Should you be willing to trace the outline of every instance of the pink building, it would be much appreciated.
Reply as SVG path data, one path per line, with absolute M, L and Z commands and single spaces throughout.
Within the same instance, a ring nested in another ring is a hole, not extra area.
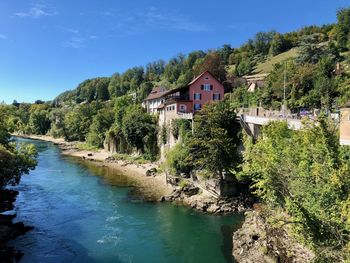
M 198 111 L 202 109 L 204 105 L 210 102 L 215 101 L 222 100 L 224 97 L 224 87 L 209 71 L 205 71 L 193 80 L 186 86 L 169 91 L 164 94 L 165 99 L 163 104 L 162 104 L 157 108 L 161 111 L 163 108 L 166 114 L 167 111 L 174 111 L 178 113 L 190 113 L 194 114 Z

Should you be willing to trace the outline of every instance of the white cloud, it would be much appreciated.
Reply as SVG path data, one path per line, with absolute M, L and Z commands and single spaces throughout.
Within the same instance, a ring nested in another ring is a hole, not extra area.
M 69 48 L 73 48 L 77 49 L 85 47 L 86 39 L 81 37 L 73 37 L 68 40 L 69 41 L 63 42 L 63 46 Z
M 151 25 L 156 26 L 160 28 L 171 30 L 181 31 L 198 32 L 205 32 L 213 30 L 210 26 L 196 22 L 192 20 L 186 16 L 180 14 L 172 13 L 166 13 L 160 12 L 156 7 L 151 7 L 146 13 L 142 15 L 142 16 L 146 22 Z
M 81 32 L 79 30 L 74 28 L 62 26 L 57 26 L 56 28 L 63 32 L 77 35 Z
M 129 35 L 132 34 L 137 34 L 146 31 L 160 30 L 171 31 L 199 32 L 206 32 L 214 30 L 210 25 L 201 23 L 195 21 L 190 17 L 179 13 L 175 11 L 164 11 L 152 6 L 144 11 L 129 13 L 124 14 L 114 15 L 118 21 L 111 26 L 116 30 L 121 31 Z
M 56 11 L 46 10 L 46 8 L 42 6 L 37 6 L 30 8 L 28 11 L 24 12 L 19 12 L 15 13 L 16 16 L 21 17 L 35 18 L 36 19 L 43 17 L 50 16 L 54 16 L 58 14 L 58 12 Z

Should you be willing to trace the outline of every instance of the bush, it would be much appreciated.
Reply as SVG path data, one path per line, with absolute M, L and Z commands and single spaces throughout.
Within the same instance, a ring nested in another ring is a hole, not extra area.
M 165 165 L 168 170 L 173 174 L 179 175 L 180 173 L 184 173 L 189 174 L 192 169 L 191 164 L 190 166 L 187 159 L 189 154 L 188 150 L 185 145 L 181 143 L 177 143 L 166 155 L 166 160 Z

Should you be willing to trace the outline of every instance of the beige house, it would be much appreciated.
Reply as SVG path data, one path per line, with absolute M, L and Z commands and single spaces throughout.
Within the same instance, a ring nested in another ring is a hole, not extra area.
M 350 101 L 349 101 L 341 108 L 340 119 L 340 144 L 343 145 L 350 145 Z

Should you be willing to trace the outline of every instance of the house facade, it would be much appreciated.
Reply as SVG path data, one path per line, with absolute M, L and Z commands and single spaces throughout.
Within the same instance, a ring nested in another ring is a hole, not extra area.
M 350 101 L 349 101 L 341 108 L 340 113 L 340 144 L 343 145 L 350 145 Z
M 145 98 L 142 104 L 143 107 L 146 108 L 147 112 L 151 114 L 157 113 L 159 105 L 160 106 L 163 102 L 164 104 L 164 96 L 167 92 L 168 91 L 166 88 L 162 87 L 154 87 L 151 92 L 146 99 Z
M 164 94 L 164 103 L 158 107 L 158 111 L 161 113 L 166 114 L 167 112 L 174 111 L 180 115 L 189 114 L 194 114 L 198 111 L 202 109 L 204 105 L 209 103 L 213 101 L 218 101 L 224 99 L 224 87 L 209 71 L 205 71 L 193 80 L 186 86 L 172 90 Z

